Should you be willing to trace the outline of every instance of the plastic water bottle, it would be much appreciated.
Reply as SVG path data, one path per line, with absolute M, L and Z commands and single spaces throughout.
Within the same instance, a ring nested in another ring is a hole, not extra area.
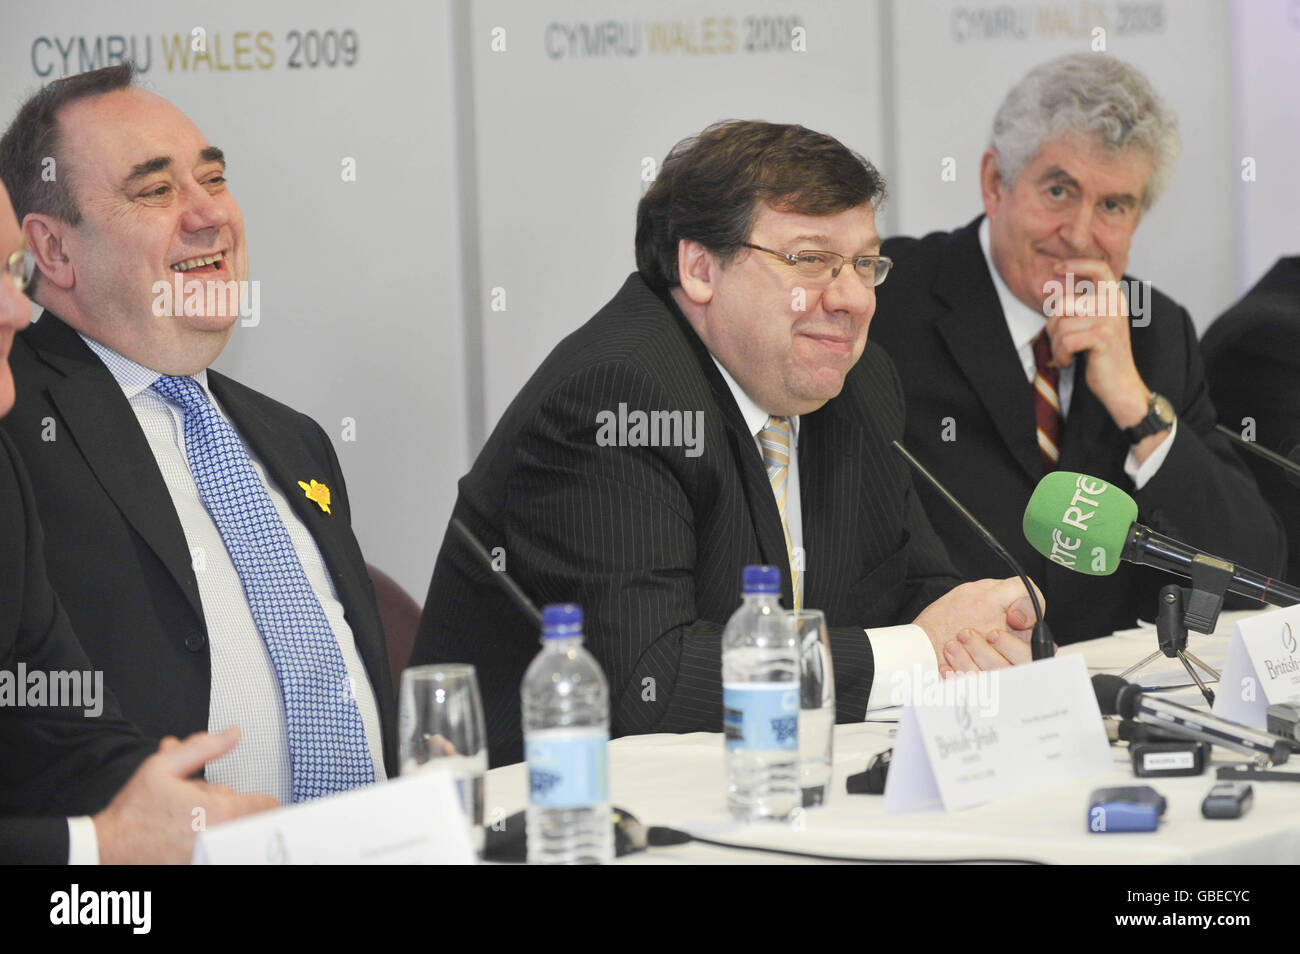
M 800 667 L 797 640 L 780 604 L 780 572 L 773 566 L 748 566 L 743 570 L 743 602 L 724 629 L 722 651 L 723 705 L 727 771 L 727 804 L 730 815 L 737 820 L 789 819 L 802 804 L 799 776 L 798 724 L 800 701 Z
M 530 795 L 526 816 L 528 863 L 601 863 L 611 861 L 615 850 L 609 801 L 606 747 L 609 739 L 609 697 L 607 681 L 598 663 L 582 646 L 582 609 L 574 604 L 547 605 L 543 611 L 542 651 L 529 666 L 523 680 L 522 697 L 523 729 Z

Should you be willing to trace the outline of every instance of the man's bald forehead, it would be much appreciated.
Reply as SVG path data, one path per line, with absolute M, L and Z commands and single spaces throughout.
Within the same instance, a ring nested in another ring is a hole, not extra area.
M 74 150 L 85 137 L 102 133 L 115 134 L 123 131 L 123 125 L 160 120 L 167 114 L 169 120 L 178 120 L 198 132 L 197 128 L 189 116 L 173 103 L 156 94 L 133 86 L 79 99 L 64 106 L 56 116 L 66 149 Z M 66 135 L 71 127 L 76 127 L 76 136 Z
M 187 165 L 195 161 L 212 161 L 209 154 L 216 153 L 215 161 L 225 163 L 220 151 L 208 145 L 189 116 L 163 96 L 135 87 L 127 87 L 74 101 L 61 109 L 57 117 L 69 167 L 67 181 L 74 194 L 82 192 L 86 172 L 109 177 L 113 188 L 124 188 L 147 172 L 144 166 L 165 167 L 175 163 Z M 180 127 L 201 143 L 195 148 L 176 155 L 173 132 Z M 117 154 L 111 158 L 105 157 L 102 152 L 111 149 Z M 161 148 L 153 144 L 153 139 L 162 139 Z

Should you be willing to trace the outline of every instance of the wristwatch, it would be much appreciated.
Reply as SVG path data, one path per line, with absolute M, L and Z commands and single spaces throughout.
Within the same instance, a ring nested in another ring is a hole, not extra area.
M 1125 428 L 1123 432 L 1130 442 L 1135 445 L 1147 437 L 1169 429 L 1173 426 L 1176 416 L 1172 404 L 1162 395 L 1152 392 L 1150 396 L 1147 416 L 1134 427 Z

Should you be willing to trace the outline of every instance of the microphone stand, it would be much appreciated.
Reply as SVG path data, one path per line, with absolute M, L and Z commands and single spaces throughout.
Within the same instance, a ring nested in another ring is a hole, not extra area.
M 1156 622 L 1159 648 L 1119 676 L 1126 680 L 1161 656 L 1179 659 L 1210 707 L 1214 704 L 1214 695 L 1193 667 L 1198 666 L 1217 681 L 1221 674 L 1187 650 L 1190 629 L 1207 635 L 1216 629 L 1225 595 L 1233 577 L 1233 565 L 1202 553 L 1194 558 L 1191 565 L 1191 588 L 1168 583 L 1160 592 Z

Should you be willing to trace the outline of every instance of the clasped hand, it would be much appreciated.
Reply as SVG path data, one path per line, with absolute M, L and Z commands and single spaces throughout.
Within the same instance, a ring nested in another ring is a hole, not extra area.
M 926 607 L 914 622 L 927 633 L 935 650 L 941 674 L 1003 668 L 1032 661 L 1030 640 L 1036 617 L 1032 603 L 1019 577 L 1002 579 L 985 579 L 960 585 Z M 1040 602 L 1043 596 L 1035 586 Z

